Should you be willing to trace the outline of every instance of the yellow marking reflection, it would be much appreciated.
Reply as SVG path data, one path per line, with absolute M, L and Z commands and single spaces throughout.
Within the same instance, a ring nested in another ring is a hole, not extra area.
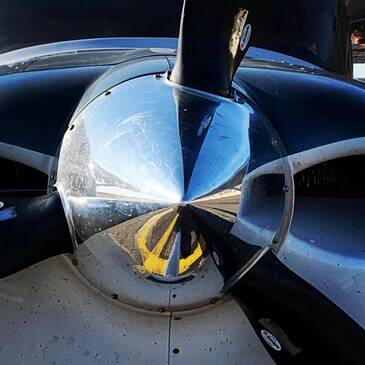
M 167 211 L 155 216 L 145 223 L 139 231 L 136 238 L 137 246 L 141 254 L 143 262 L 143 265 L 139 267 L 142 271 L 146 271 L 155 274 L 163 276 L 166 271 L 168 260 L 161 257 L 160 256 L 163 249 L 167 243 L 170 236 L 179 217 L 178 213 L 169 225 L 152 251 L 150 251 L 147 245 L 147 239 L 153 228 L 160 218 L 172 211 Z M 203 254 L 200 244 L 199 243 L 192 254 L 186 258 L 179 259 L 179 274 L 183 273 L 189 269 Z
M 179 272 L 180 274 L 183 273 L 189 269 L 203 254 L 200 243 L 198 244 L 196 248 L 192 254 L 186 258 L 180 259 L 179 264 Z
M 161 253 L 170 236 L 177 221 L 179 216 L 179 214 L 177 214 L 160 239 L 155 247 L 152 252 L 153 254 L 159 256 Z

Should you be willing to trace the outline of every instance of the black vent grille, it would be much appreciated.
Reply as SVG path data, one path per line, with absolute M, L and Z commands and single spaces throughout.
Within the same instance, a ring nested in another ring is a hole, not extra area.
M 295 175 L 296 196 L 314 196 L 323 197 L 346 198 L 365 198 L 365 156 L 351 156 L 343 158 L 337 159 L 322 163 L 305 170 Z
M 48 179 L 48 175 L 38 170 L 20 163 L 2 158 L 0 158 L 0 197 L 19 196 L 27 196 L 42 195 L 47 192 Z

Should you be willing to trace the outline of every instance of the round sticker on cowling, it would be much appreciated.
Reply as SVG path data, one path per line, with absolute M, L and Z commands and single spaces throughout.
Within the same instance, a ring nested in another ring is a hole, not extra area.
M 269 332 L 265 330 L 261 330 L 261 335 L 267 344 L 276 351 L 281 351 L 281 345 L 277 338 Z
M 251 38 L 252 28 L 250 24 L 247 24 L 244 28 L 241 35 L 240 46 L 241 51 L 244 51 L 247 47 Z

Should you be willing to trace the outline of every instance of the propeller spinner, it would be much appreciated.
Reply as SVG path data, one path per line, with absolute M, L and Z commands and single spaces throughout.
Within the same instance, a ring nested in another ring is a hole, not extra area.
M 171 74 L 139 76 L 125 82 L 118 81 L 124 65 L 115 66 L 91 87 L 104 93 L 90 101 L 72 120 L 62 142 L 56 187 L 58 192 L 42 199 L 55 203 L 42 206 L 42 212 L 48 217 L 53 217 L 62 199 L 66 220 L 57 210 L 58 220 L 43 219 L 43 228 L 52 224 L 52 232 L 59 232 L 56 242 L 45 228 L 28 243 L 23 243 L 23 255 L 2 255 L 7 262 L 0 275 L 5 275 L 55 254 L 75 252 L 84 273 L 98 287 L 101 282 L 95 272 L 104 270 L 103 288 L 107 292 L 125 293 L 120 298 L 133 303 L 138 295 L 138 305 L 149 306 L 155 294 L 136 294 L 124 280 L 117 279 L 130 277 L 129 272 L 141 278 L 145 286 L 157 291 L 152 284 L 194 282 L 199 278 L 198 284 L 210 288 L 204 295 L 187 295 L 180 305 L 190 307 L 209 301 L 231 286 L 265 253 L 284 238 L 291 216 L 290 193 L 291 176 L 282 159 L 285 152 L 276 133 L 265 116 L 238 91 L 232 88 L 233 76 L 245 53 L 263 1 L 254 4 L 255 12 L 250 11 L 254 2 L 231 1 L 223 6 L 222 1 L 213 1 L 206 7 L 206 1 L 185 1 L 176 64 Z M 7 233 L 17 238 L 14 228 L 22 220 L 34 221 L 28 208 L 35 204 L 30 200 L 25 208 L 17 207 L 17 218 L 1 224 L 7 225 Z M 268 176 L 257 174 L 258 168 L 273 161 L 279 161 L 278 174 Z M 210 19 L 209 24 L 197 33 L 196 28 L 202 15 Z M 91 269 L 84 256 L 93 257 L 100 270 Z

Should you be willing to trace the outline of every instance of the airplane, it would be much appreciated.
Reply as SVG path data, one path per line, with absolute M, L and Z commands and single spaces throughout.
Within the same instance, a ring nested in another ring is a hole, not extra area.
M 150 1 L 89 1 L 87 5 L 70 1 L 14 0 L 0 4 L 0 287 L 0 364 L 305 364 L 312 363 L 363 364 L 365 359 L 365 204 L 365 85 L 353 77 L 353 49 L 351 34 L 365 18 L 361 2 L 338 0 L 209 0 L 160 1 L 152 6 Z

